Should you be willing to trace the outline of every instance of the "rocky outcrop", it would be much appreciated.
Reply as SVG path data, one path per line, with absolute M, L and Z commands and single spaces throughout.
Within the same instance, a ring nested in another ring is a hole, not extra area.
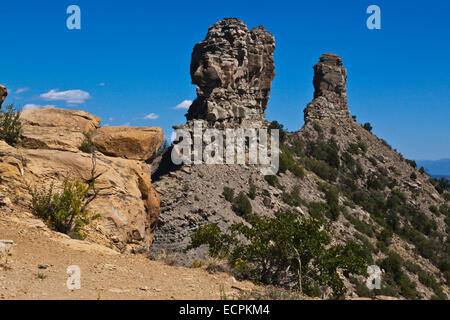
M 153 127 L 102 127 L 94 132 L 92 136 L 92 140 L 97 150 L 106 155 L 117 157 L 123 157 L 129 159 L 140 160 L 145 161 L 152 157 L 158 150 L 161 146 L 163 141 L 163 133 L 161 128 Z
M 210 27 L 206 38 L 194 47 L 190 70 L 192 83 L 197 85 L 197 98 L 190 107 L 186 116 L 188 120 L 206 120 L 211 126 L 219 124 L 230 127 L 237 125 L 252 127 L 258 127 L 262 125 L 271 87 L 271 83 L 275 75 L 274 68 L 273 53 L 275 48 L 274 37 L 261 26 L 249 30 L 245 23 L 235 18 L 229 18 L 220 21 Z
M 111 147 L 115 156 L 105 155 L 99 147 L 95 154 L 95 172 L 100 175 L 96 181 L 96 187 L 99 193 L 96 199 L 89 204 L 88 209 L 93 214 L 100 214 L 101 218 L 86 227 L 87 240 L 105 245 L 113 245 L 120 249 L 131 249 L 144 246 L 149 247 L 152 241 L 155 227 L 159 214 L 159 196 L 153 188 L 151 181 L 151 165 L 143 161 L 153 156 L 163 141 L 163 136 L 161 128 L 136 128 L 133 140 L 127 140 L 132 144 L 138 145 L 141 149 L 126 148 L 120 134 L 121 127 L 104 130 L 100 126 L 101 119 L 83 111 L 49 108 L 24 110 L 21 116 L 23 126 L 22 147 L 13 147 L 0 140 L 0 209 L 0 214 L 11 211 L 9 215 L 31 215 L 30 208 L 31 197 L 28 187 L 48 188 L 53 182 L 55 190 L 59 190 L 64 179 L 86 181 L 90 178 L 93 165 L 92 154 L 80 152 L 79 148 L 84 138 L 83 132 L 89 132 L 96 137 L 105 136 L 107 132 L 114 132 L 109 138 L 109 142 L 105 144 Z M 126 128 L 124 135 L 131 135 L 133 128 Z M 134 150 L 141 153 L 135 156 L 130 153 Z
M 2 85 L 0 85 L 0 110 L 2 106 L 2 102 L 3 103 L 5 99 L 8 94 L 6 87 L 5 87 Z
M 80 110 L 73 110 L 54 108 L 42 108 L 38 109 L 30 109 L 22 111 L 21 115 L 22 127 L 22 146 L 28 149 L 50 149 L 77 152 L 84 139 L 83 132 L 90 132 L 95 130 L 100 127 L 100 118 Z
M 348 108 L 347 102 L 346 87 L 347 74 L 346 70 L 343 66 L 342 60 L 338 55 L 331 53 L 326 53 L 321 56 L 319 62 L 314 67 L 314 74 L 313 83 L 315 91 L 314 94 L 314 100 L 310 103 L 308 105 L 304 111 L 304 116 L 305 124 L 314 120 L 348 118 L 350 114 Z

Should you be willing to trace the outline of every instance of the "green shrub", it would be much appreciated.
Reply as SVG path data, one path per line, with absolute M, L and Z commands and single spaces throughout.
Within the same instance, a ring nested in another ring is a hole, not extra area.
M 405 160 L 411 167 L 416 168 L 417 168 L 417 165 L 415 161 L 413 160 L 405 159 Z
M 318 132 L 318 133 L 322 133 L 322 129 L 318 123 L 316 122 L 314 122 L 313 125 L 314 130 Z
M 264 179 L 272 186 L 275 187 L 279 187 L 279 184 L 278 179 L 276 175 L 266 175 L 265 177 L 264 175 Z
M 225 186 L 222 194 L 227 201 L 232 202 L 233 202 L 234 196 L 234 189 L 230 188 Z
M 241 191 L 236 197 L 234 200 L 233 204 L 233 208 L 235 212 L 242 215 L 246 215 L 251 214 L 252 210 L 252 207 L 249 199 L 245 193 Z
M 422 270 L 420 266 L 412 262 L 408 261 L 405 264 L 405 268 L 410 272 L 416 274 L 417 274 Z
M 250 215 L 246 220 L 251 225 L 241 224 L 235 224 L 230 227 L 228 234 L 221 233 L 217 227 L 210 227 L 209 233 L 205 234 L 209 227 L 205 227 L 191 235 L 191 243 L 186 249 L 196 248 L 203 244 L 209 244 L 211 256 L 226 256 L 230 264 L 239 272 L 257 283 L 275 285 L 285 284 L 289 286 L 294 284 L 307 294 L 318 295 L 317 287 L 324 286 L 331 289 L 335 297 L 340 297 L 344 295 L 346 290 L 342 280 L 337 273 L 338 268 L 342 270 L 346 276 L 350 274 L 365 274 L 367 263 L 363 257 L 362 248 L 355 243 L 351 241 L 344 245 L 340 244 L 332 246 L 328 227 L 322 220 L 314 219 L 304 219 L 295 214 L 288 212 L 279 212 L 275 218 Z
M 388 257 L 377 263 L 381 268 L 385 270 L 387 279 L 392 278 L 393 282 L 397 285 L 399 289 L 399 293 L 404 297 L 408 299 L 417 299 L 417 293 L 415 290 L 416 284 L 410 280 L 406 274 L 404 274 L 401 268 L 403 261 L 401 257 L 396 253 L 390 251 Z
M 425 170 L 423 166 L 421 166 L 419 170 L 420 173 L 423 174 L 425 173 Z
M 439 212 L 444 215 L 449 216 L 450 216 L 450 206 L 446 204 L 442 204 L 439 208 Z
M 209 224 L 201 227 L 195 232 L 190 235 L 190 245 L 184 250 L 186 251 L 193 248 L 197 248 L 204 244 L 209 245 L 209 252 L 212 257 L 222 257 L 227 255 L 229 248 L 229 246 L 234 245 L 236 241 L 233 237 L 223 233 L 221 231 L 217 224 Z
M 450 180 L 449 180 L 444 177 L 443 177 L 439 179 L 440 180 L 434 178 L 430 178 L 430 183 L 432 183 L 438 193 L 442 195 L 445 191 L 449 191 L 450 189 Z
M 330 134 L 334 135 L 337 134 L 337 131 L 335 127 L 331 127 L 330 130 Z
M 373 157 L 372 157 L 368 158 L 368 159 L 374 167 L 375 166 L 377 165 L 377 160 Z
M 435 205 L 431 205 L 430 207 L 429 205 L 429 209 L 433 214 L 438 215 L 440 214 L 440 212 L 436 206 Z
M 349 144 L 347 151 L 348 152 L 354 154 L 359 154 L 359 151 L 363 151 L 361 152 L 364 153 L 367 151 L 367 147 L 364 142 L 361 141 L 357 143 L 353 143 Z
M 370 123 L 368 122 L 364 124 L 363 127 L 365 129 L 370 132 L 371 132 L 373 128 L 372 127 Z
M 412 180 L 416 180 L 417 178 L 417 177 L 416 173 L 412 172 L 410 176 L 410 177 Z
M 418 273 L 418 277 L 420 282 L 426 286 L 432 289 L 437 299 L 443 300 L 447 300 L 447 298 L 442 289 L 440 285 L 433 276 L 422 270 L 421 269 Z
M 63 184 L 63 190 L 58 193 L 53 193 L 53 183 L 48 190 L 35 188 L 30 190 L 32 198 L 32 203 L 31 207 L 34 214 L 43 220 L 51 228 L 57 231 L 77 237 L 84 238 L 80 231 L 83 226 L 88 225 L 91 221 L 100 218 L 99 214 L 91 217 L 89 212 L 86 207 L 92 201 L 96 194 L 92 195 L 90 193 L 92 186 L 78 181 L 72 182 L 66 179 Z
M 268 129 L 278 129 L 279 131 L 279 135 L 280 143 L 284 142 L 286 137 L 286 132 L 284 129 L 284 125 L 281 124 L 276 121 L 272 121 L 269 126 Z
M 279 172 L 283 173 L 287 171 L 288 170 L 292 172 L 295 175 L 301 178 L 303 178 L 305 174 L 304 173 L 303 169 L 297 164 L 292 155 L 289 149 L 285 145 L 281 145 L 280 149 L 279 160 Z
M 336 143 L 332 138 L 327 143 L 323 141 L 310 142 L 308 146 L 308 155 L 316 159 L 316 160 L 320 160 L 325 161 L 329 165 L 334 168 L 338 169 L 340 166 L 340 161 L 338 151 L 338 147 Z
M 255 184 L 253 182 L 251 178 L 249 180 L 249 187 L 250 185 L 248 195 L 250 199 L 254 200 L 256 197 L 257 188 Z
M 94 150 L 94 145 L 92 141 L 91 133 L 89 132 L 83 132 L 84 138 L 81 145 L 79 149 L 83 152 L 88 153 L 92 153 Z
M 326 163 L 322 161 L 311 159 L 306 157 L 302 159 L 305 166 L 307 169 L 312 171 L 321 178 L 323 179 L 331 182 L 336 181 L 338 175 L 338 171 L 336 169 L 331 167 Z
M 20 118 L 20 111 L 16 110 L 13 103 L 4 107 L 6 111 L 0 110 L 0 140 L 4 140 L 8 144 L 13 146 L 19 144 L 21 136 L 22 126 Z
M 325 192 L 325 198 L 328 206 L 327 215 L 331 220 L 336 221 L 338 218 L 340 214 L 339 203 L 339 192 L 338 188 L 334 187 L 329 187 Z
M 289 205 L 295 207 L 302 205 L 307 205 L 306 201 L 301 198 L 300 195 L 300 187 L 298 186 L 294 186 L 290 192 L 283 192 L 282 196 L 282 200 Z

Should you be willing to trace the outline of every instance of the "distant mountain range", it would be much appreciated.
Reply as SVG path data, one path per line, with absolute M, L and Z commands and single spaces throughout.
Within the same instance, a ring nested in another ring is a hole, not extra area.
M 420 160 L 416 161 L 417 165 L 419 168 L 423 166 L 426 172 L 430 175 L 437 178 L 444 177 L 449 178 L 450 180 L 450 159 L 442 159 L 440 160 Z

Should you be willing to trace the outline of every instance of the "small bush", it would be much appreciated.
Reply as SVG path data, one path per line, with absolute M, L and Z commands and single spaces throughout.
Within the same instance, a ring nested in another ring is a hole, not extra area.
M 279 187 L 279 184 L 278 179 L 276 175 L 266 175 L 265 177 L 264 175 L 264 179 L 272 186 L 275 187 Z
M 437 215 L 441 214 L 440 213 L 438 209 L 435 205 L 431 205 L 429 208 L 429 209 L 433 214 Z
M 338 173 L 337 169 L 330 166 L 326 163 L 322 161 L 307 158 L 303 158 L 303 162 L 304 162 L 306 168 L 312 171 L 321 178 L 325 180 L 327 180 L 331 182 L 336 181 L 338 174 Z
M 374 157 L 370 157 L 368 160 L 370 161 L 373 166 L 376 166 L 377 165 L 377 161 Z
M 62 190 L 58 193 L 54 193 L 53 188 L 54 184 L 51 184 L 48 190 L 46 188 L 28 187 L 32 199 L 31 204 L 31 209 L 34 214 L 43 220 L 51 228 L 59 232 L 65 233 L 72 237 L 82 239 L 85 237 L 81 232 L 81 228 L 96 219 L 100 218 L 100 215 L 91 215 L 86 207 L 98 196 L 98 191 L 95 186 L 95 182 L 102 174 L 96 174 L 96 160 L 94 155 L 92 155 L 92 167 L 90 173 L 90 179 L 83 182 L 76 180 L 73 182 L 66 178 L 63 183 Z
M 370 132 L 371 132 L 373 128 L 372 127 L 370 123 L 368 122 L 364 124 L 363 127 L 365 129 Z
M 416 180 L 417 178 L 417 177 L 416 173 L 412 172 L 414 173 L 411 173 L 410 177 L 412 180 Z
M 13 146 L 19 144 L 21 136 L 22 126 L 20 118 L 20 111 L 16 110 L 13 103 L 9 105 L 5 106 L 6 111 L 0 110 L 0 140 L 4 140 L 8 144 Z
M 411 167 L 416 168 L 417 168 L 417 165 L 415 161 L 413 160 L 405 159 L 405 160 Z
M 287 170 L 291 171 L 292 173 L 298 177 L 303 178 L 305 174 L 304 173 L 303 169 L 297 164 L 288 148 L 282 144 L 279 156 L 279 172 L 283 173 Z
M 249 199 L 245 193 L 241 191 L 236 197 L 234 200 L 233 207 L 234 211 L 238 213 L 239 214 L 244 215 L 251 214 L 252 210 L 252 207 Z
M 269 126 L 268 129 L 278 129 L 279 131 L 279 138 L 281 143 L 285 141 L 286 136 L 286 132 L 284 129 L 284 125 L 281 124 L 276 121 L 272 121 Z
M 83 152 L 88 153 L 92 153 L 94 150 L 94 146 L 90 132 L 83 132 L 84 138 L 81 145 L 79 149 Z
M 222 194 L 227 201 L 232 202 L 233 202 L 234 196 L 234 189 L 228 187 L 224 187 L 223 192 Z
M 294 186 L 290 192 L 284 192 L 282 195 L 282 200 L 289 205 L 295 207 L 302 205 L 307 205 L 306 201 L 303 200 L 300 196 L 300 187 L 298 186 Z
M 35 215 L 44 220 L 45 223 L 54 230 L 79 238 L 85 237 L 80 233 L 80 229 L 84 226 L 89 224 L 93 220 L 98 219 L 100 215 L 95 215 L 91 217 L 86 207 L 92 196 L 89 194 L 91 190 L 90 186 L 78 181 L 72 182 L 66 179 L 63 185 L 63 190 L 59 193 L 53 193 L 53 184 L 48 190 L 35 188 L 30 191 L 32 198 L 32 209 Z
M 249 184 L 250 186 L 248 195 L 250 199 L 254 200 L 256 197 L 257 188 L 255 184 L 253 182 L 251 178 L 249 180 Z

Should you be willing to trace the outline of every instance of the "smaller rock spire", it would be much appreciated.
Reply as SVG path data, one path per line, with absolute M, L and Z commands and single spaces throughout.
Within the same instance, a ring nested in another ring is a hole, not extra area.
M 314 71 L 313 85 L 315 90 L 314 95 L 314 100 L 304 109 L 304 115 L 305 123 L 314 120 L 327 119 L 348 118 L 350 114 L 348 108 L 347 102 L 346 87 L 347 74 L 346 70 L 343 66 L 342 60 L 338 55 L 331 53 L 324 53 L 320 58 L 318 63 L 313 67 Z

